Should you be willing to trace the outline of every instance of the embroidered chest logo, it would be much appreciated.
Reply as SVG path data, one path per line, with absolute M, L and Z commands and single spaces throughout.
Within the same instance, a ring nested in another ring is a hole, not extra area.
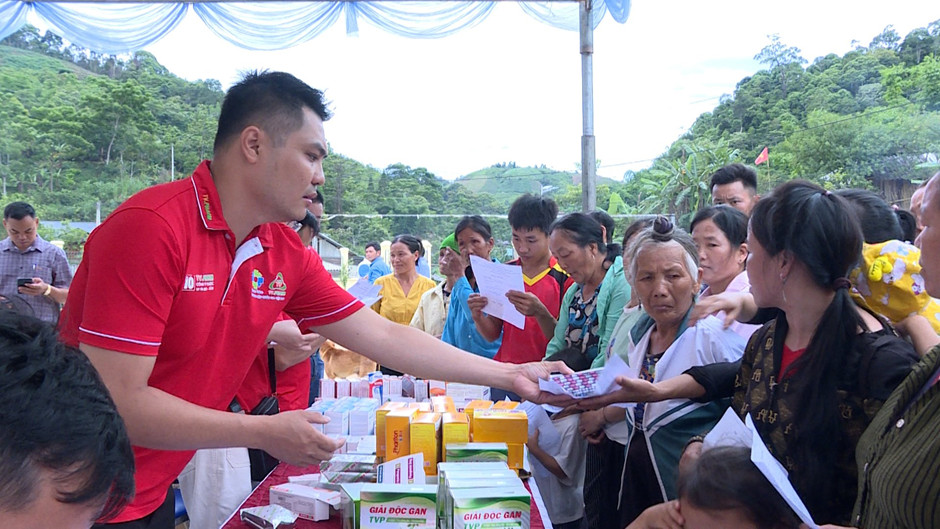
M 188 292 L 208 292 L 214 290 L 214 274 L 186 274 L 184 280 L 183 291 Z
M 252 290 L 260 290 L 264 283 L 264 278 L 262 274 L 256 268 L 252 273 Z
M 208 194 L 204 194 L 202 197 L 204 210 L 207 220 L 210 221 L 212 220 L 212 215 L 210 205 L 210 200 Z
M 253 269 L 251 279 L 251 296 L 256 299 L 269 300 L 282 300 L 286 297 L 287 289 L 287 285 L 281 272 L 277 272 L 273 280 L 265 287 L 266 281 L 264 275 L 257 269 Z
M 277 291 L 286 291 L 287 287 L 283 277 L 282 273 L 279 272 L 269 286 L 269 289 Z

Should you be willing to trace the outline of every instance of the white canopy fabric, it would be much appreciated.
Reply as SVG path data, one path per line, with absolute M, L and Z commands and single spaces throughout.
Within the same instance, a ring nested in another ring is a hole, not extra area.
M 490 14 L 496 1 L 322 1 L 290 2 L 267 1 L 257 2 L 143 2 L 137 3 L 0 0 L 0 40 L 26 25 L 28 15 L 33 12 L 71 43 L 105 53 L 122 53 L 142 49 L 168 35 L 191 10 L 219 37 L 246 49 L 259 50 L 286 49 L 312 39 L 337 22 L 344 21 L 348 34 L 356 34 L 361 21 L 393 34 L 414 38 L 441 38 L 479 23 Z M 571 0 L 551 2 L 527 1 L 515 2 L 525 12 L 539 21 L 564 30 L 579 31 L 579 3 Z M 592 26 L 596 27 L 608 12 L 618 23 L 625 23 L 629 14 L 630 0 L 594 0 L 591 12 Z

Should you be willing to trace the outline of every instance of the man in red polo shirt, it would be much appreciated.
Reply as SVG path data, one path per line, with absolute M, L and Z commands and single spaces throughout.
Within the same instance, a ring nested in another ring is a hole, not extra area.
M 310 426 L 325 420 L 314 412 L 292 411 L 266 417 L 225 412 L 280 312 L 287 313 L 304 330 L 310 328 L 379 362 L 422 377 L 499 386 L 535 400 L 550 400 L 538 390 L 537 378 L 562 368 L 560 363 L 542 363 L 512 367 L 461 352 L 417 330 L 386 321 L 353 298 L 333 282 L 316 253 L 306 251 L 295 234 L 281 222 L 301 218 L 323 178 L 322 161 L 328 152 L 322 123 L 330 116 L 320 93 L 287 73 L 252 73 L 230 89 L 222 105 L 212 161 L 203 162 L 189 179 L 156 186 L 136 194 L 114 211 L 88 238 L 82 263 L 76 273 L 61 322 L 62 340 L 80 347 L 100 373 L 124 419 L 135 453 L 136 498 L 113 520 L 125 527 L 172 528 L 172 497 L 168 488 L 196 449 L 237 446 L 263 449 L 281 460 L 304 467 L 329 457 L 339 445 Z

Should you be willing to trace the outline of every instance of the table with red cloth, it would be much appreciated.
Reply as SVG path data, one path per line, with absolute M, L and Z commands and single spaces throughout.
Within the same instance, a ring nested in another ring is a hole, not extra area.
M 303 468 L 281 463 L 266 477 L 228 520 L 222 525 L 221 529 L 254 529 L 251 525 L 240 520 L 239 513 L 241 509 L 269 504 L 269 487 L 288 482 L 288 478 L 292 476 L 315 473 L 319 470 L 316 466 Z M 533 498 L 530 510 L 530 529 L 552 529 L 551 523 L 547 519 L 543 522 L 541 499 L 534 478 L 522 481 Z M 329 520 L 316 522 L 298 518 L 295 527 L 297 529 L 342 529 L 342 518 L 338 512 L 332 511 Z

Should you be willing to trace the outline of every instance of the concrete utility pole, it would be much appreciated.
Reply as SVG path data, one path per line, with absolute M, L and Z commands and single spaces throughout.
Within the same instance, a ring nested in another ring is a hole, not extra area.
M 593 112 L 593 66 L 592 61 L 593 47 L 592 0 L 580 0 L 579 18 L 580 24 L 580 48 L 582 71 L 582 116 L 583 130 L 581 144 L 582 157 L 581 161 L 582 191 L 582 211 L 587 212 L 596 209 L 596 179 L 595 144 Z

